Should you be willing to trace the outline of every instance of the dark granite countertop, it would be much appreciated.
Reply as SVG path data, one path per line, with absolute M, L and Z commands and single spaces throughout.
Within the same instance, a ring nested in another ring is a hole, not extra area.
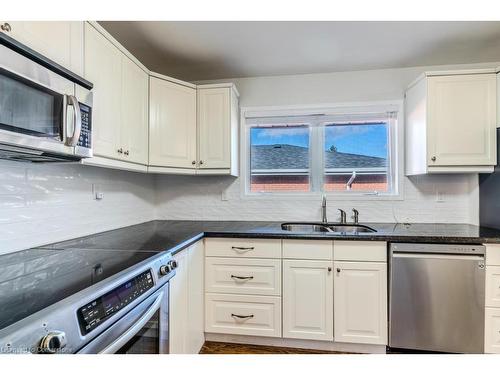
M 45 247 L 54 249 L 63 248 L 78 248 L 101 249 L 138 250 L 169 251 L 175 253 L 204 237 L 263 238 L 314 239 L 354 240 L 421 243 L 456 243 L 467 244 L 500 243 L 500 230 L 464 224 L 404 224 L 382 223 L 366 223 L 378 232 L 347 235 L 332 233 L 298 233 L 281 230 L 281 222 L 217 221 L 195 221 L 157 220 L 63 242 Z

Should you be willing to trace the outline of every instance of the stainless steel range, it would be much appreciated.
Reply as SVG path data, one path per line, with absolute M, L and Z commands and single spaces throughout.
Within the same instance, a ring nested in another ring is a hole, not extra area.
M 175 274 L 176 263 L 167 252 L 143 250 L 137 243 L 132 244 L 136 249 L 114 250 L 115 243 L 104 240 L 73 241 L 44 248 L 38 248 L 0 256 L 0 353 L 168 353 L 168 307 L 169 281 Z

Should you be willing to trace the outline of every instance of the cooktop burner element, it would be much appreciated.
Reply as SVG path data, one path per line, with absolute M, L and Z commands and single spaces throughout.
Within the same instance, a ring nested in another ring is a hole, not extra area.
M 92 249 L 94 250 L 70 248 L 58 250 L 48 249 L 33 249 L 0 256 L 0 330 L 57 302 L 106 279 L 159 253 L 152 251 L 130 251 Z

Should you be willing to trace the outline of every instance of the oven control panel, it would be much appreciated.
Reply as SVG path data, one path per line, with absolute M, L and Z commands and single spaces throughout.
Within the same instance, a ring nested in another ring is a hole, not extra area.
M 79 308 L 77 312 L 80 328 L 83 335 L 86 335 L 116 313 L 131 303 L 150 289 L 154 287 L 154 282 L 151 270 L 147 270 L 124 283 L 109 292 Z
M 91 107 L 81 103 L 79 103 L 80 107 L 81 119 L 81 131 L 79 139 L 77 144 L 78 146 L 90 149 L 92 148 L 91 139 L 91 111 L 92 111 Z

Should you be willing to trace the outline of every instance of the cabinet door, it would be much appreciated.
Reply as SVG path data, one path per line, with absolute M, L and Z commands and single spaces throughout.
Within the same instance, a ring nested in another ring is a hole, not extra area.
M 329 341 L 333 340 L 333 262 L 329 261 L 283 260 L 283 337 L 290 338 L 322 340 Z
M 188 318 L 187 351 L 188 354 L 198 354 L 205 341 L 204 330 L 204 257 L 204 248 L 203 241 L 199 241 L 194 245 L 189 248 L 188 255 L 188 263 L 189 267 L 188 272 L 189 284 L 188 299 Z
M 196 156 L 196 90 L 191 88 L 150 76 L 150 137 L 149 164 L 153 166 L 180 168 L 195 168 Z
M 199 142 L 199 160 L 201 169 L 210 168 L 231 168 L 231 88 L 198 88 L 198 110 Z
M 189 310 L 188 306 L 189 302 L 188 269 L 188 251 L 182 251 L 177 254 L 174 257 L 178 264 L 176 271 L 176 275 L 170 280 L 169 291 L 169 312 L 170 316 L 169 321 L 169 352 L 173 354 L 183 354 L 187 353 L 188 344 L 187 335 L 189 319 L 187 319 Z
M 500 354 L 500 309 L 496 308 L 485 308 L 485 353 L 495 353 Z
M 144 71 L 126 56 L 122 56 L 122 110 L 121 133 L 121 145 L 124 151 L 124 160 L 142 164 L 147 164 L 148 160 L 148 90 L 149 81 L 148 74 Z
M 84 21 L 15 21 L 17 22 L 6 21 L 11 26 L 11 30 L 7 34 L 20 42 L 77 74 L 83 75 L 83 45 Z
M 496 79 L 495 74 L 473 74 L 469 75 L 459 75 L 428 77 L 428 150 L 427 161 L 429 166 L 467 166 L 496 165 Z
M 92 112 L 93 127 L 92 131 L 93 139 L 93 151 L 96 156 L 100 156 L 121 159 L 124 153 L 118 153 L 120 146 L 121 115 L 122 109 L 121 105 L 122 87 L 122 54 L 116 47 L 88 23 L 85 27 L 85 77 L 94 84 L 93 93 L 93 103 Z
M 387 268 L 385 263 L 365 262 L 334 262 L 335 275 L 334 286 L 334 295 L 335 317 L 334 322 L 335 341 L 340 342 L 387 345 Z

